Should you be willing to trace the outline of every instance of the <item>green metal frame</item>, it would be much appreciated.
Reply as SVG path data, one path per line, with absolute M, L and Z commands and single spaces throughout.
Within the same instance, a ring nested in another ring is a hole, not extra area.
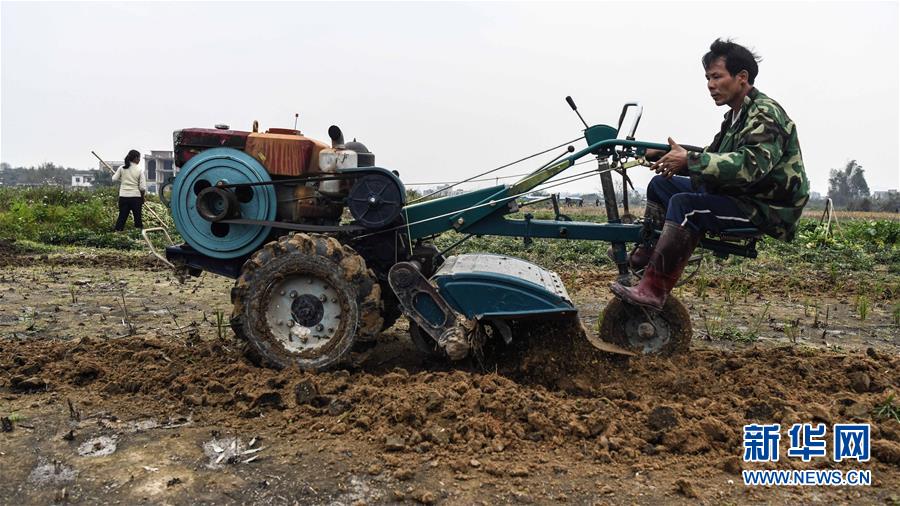
M 605 125 L 595 125 L 584 131 L 589 146 L 549 166 L 537 170 L 510 186 L 500 185 L 458 195 L 422 202 L 405 207 L 403 211 L 408 226 L 407 231 L 411 240 L 419 239 L 451 230 L 482 235 L 513 236 L 607 241 L 617 243 L 639 241 L 642 226 L 638 225 L 623 225 L 615 220 L 610 223 L 569 222 L 550 220 L 510 220 L 502 217 L 517 210 L 509 204 L 520 195 L 546 182 L 575 164 L 579 159 L 592 154 L 602 157 L 612 155 L 616 146 L 635 148 L 637 154 L 642 154 L 648 149 L 668 149 L 669 145 L 639 141 L 616 139 L 616 128 Z
M 594 125 L 584 131 L 588 146 L 557 162 L 533 172 L 511 185 L 501 185 L 477 190 L 459 195 L 440 198 L 407 206 L 403 210 L 410 242 L 451 230 L 469 234 L 518 237 L 608 241 L 614 245 L 614 257 L 624 270 L 625 255 L 624 244 L 641 242 L 643 225 L 621 223 L 616 212 L 609 214 L 615 218 L 606 223 L 598 223 L 532 219 L 530 215 L 521 220 L 506 219 L 506 215 L 516 212 L 518 207 L 510 204 L 519 196 L 548 181 L 572 166 L 580 159 L 588 155 L 595 155 L 600 160 L 612 156 L 616 147 L 630 148 L 634 156 L 641 156 L 649 149 L 668 151 L 670 146 L 665 144 L 617 138 L 617 129 L 607 125 Z M 726 256 L 730 254 L 754 258 L 756 252 L 752 238 L 754 229 L 732 231 L 749 236 L 746 244 L 704 238 L 701 242 L 702 247 Z M 611 176 L 608 172 L 600 175 L 604 185 L 604 196 L 608 213 L 617 209 L 616 197 L 612 184 Z M 606 166 L 599 160 L 600 170 Z

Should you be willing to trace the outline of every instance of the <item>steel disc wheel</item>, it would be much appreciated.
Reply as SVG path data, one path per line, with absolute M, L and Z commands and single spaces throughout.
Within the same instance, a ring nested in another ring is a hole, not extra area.
M 237 336 L 245 340 L 249 357 L 259 364 L 279 368 L 295 366 L 305 370 L 324 370 L 346 361 L 356 340 L 372 339 L 381 329 L 382 321 L 381 314 L 382 308 L 380 288 L 371 270 L 367 269 L 364 260 L 351 249 L 331 237 L 302 234 L 294 234 L 267 244 L 247 261 L 232 291 L 233 310 L 231 324 Z
M 299 354 L 307 354 L 322 351 L 338 335 L 348 320 L 343 318 L 346 302 L 339 288 L 334 286 L 328 277 L 322 278 L 309 273 L 293 273 L 274 283 L 268 293 L 268 306 L 266 312 L 266 323 L 273 335 L 288 352 Z
M 692 332 L 690 316 L 683 304 L 676 297 L 669 295 L 662 311 L 655 311 L 628 304 L 615 297 L 609 302 L 603 312 L 600 327 L 600 337 L 604 340 L 642 354 L 650 354 L 669 355 L 685 351 L 689 348 Z

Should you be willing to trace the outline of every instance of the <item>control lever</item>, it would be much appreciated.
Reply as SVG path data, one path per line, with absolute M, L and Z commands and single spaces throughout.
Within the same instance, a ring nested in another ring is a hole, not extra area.
M 584 125 L 586 129 L 590 127 L 589 126 L 578 111 L 575 103 L 571 96 L 566 96 L 565 100 L 571 108 L 578 116 Z

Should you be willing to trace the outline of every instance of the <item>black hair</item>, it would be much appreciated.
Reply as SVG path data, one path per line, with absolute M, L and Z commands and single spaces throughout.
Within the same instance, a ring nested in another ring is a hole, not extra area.
M 723 40 L 720 38 L 714 41 L 710 47 L 710 51 L 703 56 L 702 61 L 704 69 L 708 69 L 718 58 L 723 58 L 727 70 L 733 77 L 743 70 L 748 72 L 749 77 L 748 81 L 752 86 L 758 73 L 758 62 L 762 60 L 760 57 L 745 47 L 732 41 L 731 39 Z
M 133 164 L 137 164 L 140 160 L 140 153 L 136 150 L 133 149 L 129 151 L 124 160 L 124 164 L 123 168 L 125 169 L 129 168 L 129 166 Z

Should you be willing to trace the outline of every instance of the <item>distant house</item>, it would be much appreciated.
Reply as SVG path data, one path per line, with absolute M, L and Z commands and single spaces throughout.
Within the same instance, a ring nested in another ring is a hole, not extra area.
M 150 154 L 144 155 L 144 174 L 146 179 L 148 192 L 158 193 L 158 190 L 167 179 L 175 175 L 174 158 L 172 151 L 151 150 Z M 104 162 L 115 170 L 124 165 L 124 161 L 107 161 Z M 109 170 L 101 163 L 100 165 L 101 170 Z
M 92 187 L 96 177 L 95 171 L 73 171 L 71 178 L 71 186 L 74 188 L 88 188 Z
M 162 151 L 152 150 L 149 154 L 144 156 L 148 192 L 158 193 L 158 191 L 167 180 L 175 175 L 174 158 L 172 151 Z
M 98 170 L 102 171 L 106 171 L 110 170 L 105 166 L 107 165 L 113 169 L 113 171 L 117 170 L 120 167 L 124 165 L 124 161 L 105 161 L 98 164 Z
M 107 170 L 106 165 L 110 167 L 115 170 L 124 165 L 124 161 L 105 161 L 97 165 L 99 170 Z
M 821 200 L 822 198 L 821 193 L 813 191 L 809 191 L 809 200 Z

